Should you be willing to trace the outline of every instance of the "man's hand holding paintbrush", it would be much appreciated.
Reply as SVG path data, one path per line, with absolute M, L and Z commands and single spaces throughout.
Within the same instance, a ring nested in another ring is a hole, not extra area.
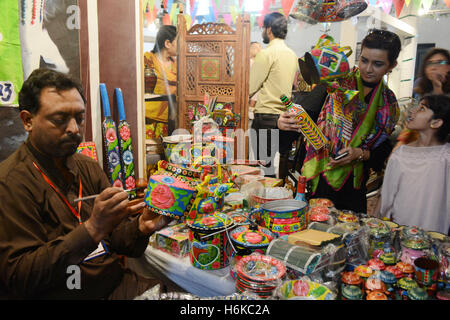
M 114 187 L 110 187 L 101 192 L 95 199 L 91 217 L 85 222 L 85 226 L 91 236 L 95 242 L 99 242 L 112 232 L 117 225 L 125 218 L 143 212 L 139 218 L 139 230 L 144 234 L 148 235 L 164 227 L 171 220 L 163 216 L 152 214 L 146 207 L 145 202 L 141 201 L 137 203 L 129 201 L 129 194 L 121 188 Z

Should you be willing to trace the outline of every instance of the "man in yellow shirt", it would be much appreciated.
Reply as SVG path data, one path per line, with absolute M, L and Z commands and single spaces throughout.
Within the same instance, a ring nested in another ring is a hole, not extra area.
M 287 174 L 287 159 L 293 143 L 298 137 L 298 133 L 291 131 L 283 131 L 278 129 L 277 122 L 281 113 L 285 112 L 286 108 L 280 99 L 281 94 L 291 97 L 293 83 L 298 67 L 298 57 L 284 42 L 287 34 L 287 19 L 281 14 L 276 12 L 265 15 L 262 35 L 264 43 L 269 45 L 257 54 L 250 70 L 250 97 L 258 91 L 258 95 L 254 111 L 254 119 L 252 125 L 252 140 L 258 142 L 252 146 L 256 159 L 268 161 L 268 165 L 264 170 L 266 176 L 275 176 L 274 163 L 275 151 L 280 150 L 279 177 L 284 179 Z

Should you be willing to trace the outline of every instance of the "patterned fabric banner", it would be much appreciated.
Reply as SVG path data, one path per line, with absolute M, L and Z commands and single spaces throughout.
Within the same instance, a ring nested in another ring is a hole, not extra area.
M 18 95 L 23 83 L 23 71 L 21 55 L 21 51 L 19 31 L 19 14 L 18 1 L 0 1 L 0 55 L 1 59 L 0 66 L 0 106 L 18 106 Z
M 394 0 L 394 6 L 397 18 L 399 17 L 404 6 L 405 2 L 405 0 Z
M 291 9 L 294 2 L 294 0 L 281 0 L 281 5 L 285 16 L 288 17 Z

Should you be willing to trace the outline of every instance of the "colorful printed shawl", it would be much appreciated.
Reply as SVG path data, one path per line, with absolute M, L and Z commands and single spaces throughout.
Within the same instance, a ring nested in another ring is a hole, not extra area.
M 329 143 L 328 147 L 315 151 L 311 145 L 307 144 L 307 153 L 302 170 L 302 174 L 312 181 L 312 191 L 315 192 L 318 184 L 320 174 L 322 174 L 330 186 L 338 192 L 353 172 L 354 178 L 353 184 L 355 189 L 359 189 L 363 180 L 363 162 L 354 162 L 343 166 L 332 168 L 328 166 L 330 155 L 335 156 L 339 150 L 348 146 L 356 148 L 357 147 L 370 150 L 376 147 L 388 137 L 392 132 L 399 116 L 399 110 L 396 98 L 394 94 L 382 80 L 375 88 L 370 98 L 369 105 L 365 102 L 361 77 L 358 69 L 354 67 L 349 76 L 344 79 L 337 79 L 338 87 L 334 84 L 329 86 L 329 94 L 326 99 L 318 119 L 317 124 L 327 138 Z

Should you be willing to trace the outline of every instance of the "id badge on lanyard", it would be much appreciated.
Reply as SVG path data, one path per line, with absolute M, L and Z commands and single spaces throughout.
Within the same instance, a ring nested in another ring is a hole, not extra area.
M 72 206 L 66 198 L 56 187 L 52 182 L 37 165 L 34 161 L 33 164 L 39 172 L 40 172 L 44 179 L 60 197 L 75 217 L 76 217 L 80 224 L 82 223 L 81 216 L 81 209 L 82 201 L 78 201 L 78 211 Z M 82 262 L 88 261 L 103 255 L 108 252 L 107 246 L 103 240 L 98 244 L 98 247 L 85 258 Z M 83 197 L 82 196 L 82 183 L 80 177 L 79 186 L 79 198 Z

